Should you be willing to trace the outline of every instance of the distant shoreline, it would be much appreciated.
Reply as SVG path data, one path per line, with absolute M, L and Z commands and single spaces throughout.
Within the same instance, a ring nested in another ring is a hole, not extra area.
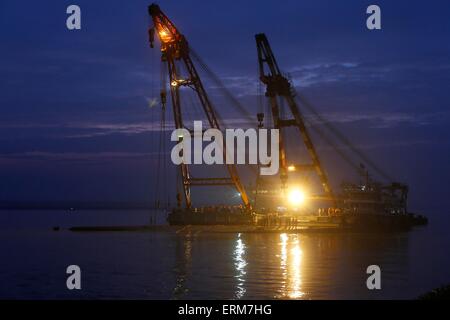
M 49 202 L 0 202 L 0 210 L 122 210 L 126 209 L 145 210 L 152 210 L 156 209 L 155 206 L 145 203 L 117 202 Z

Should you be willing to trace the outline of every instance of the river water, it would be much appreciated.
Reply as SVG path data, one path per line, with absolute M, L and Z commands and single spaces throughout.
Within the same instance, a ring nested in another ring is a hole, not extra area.
M 444 216 L 432 217 L 429 225 L 407 233 L 385 234 L 308 234 L 286 233 L 275 234 L 239 233 L 200 233 L 194 228 L 186 228 L 181 231 L 76 233 L 65 230 L 51 231 L 52 226 L 68 227 L 75 225 L 137 225 L 149 222 L 150 212 L 141 210 L 119 211 L 33 211 L 0 211 L 0 299 L 105 299 L 109 298 L 142 299 L 411 299 L 435 287 L 450 283 L 450 236 Z M 366 267 L 374 264 L 381 267 L 381 290 L 368 290 L 366 286 Z M 66 285 L 66 267 L 77 264 L 81 269 L 81 290 L 67 290 Z

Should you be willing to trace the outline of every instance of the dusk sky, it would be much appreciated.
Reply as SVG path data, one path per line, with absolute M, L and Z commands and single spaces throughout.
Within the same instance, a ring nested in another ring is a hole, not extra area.
M 428 214 L 438 214 L 450 206 L 450 125 L 450 1 L 268 1 L 178 1 L 159 1 L 162 9 L 186 37 L 193 48 L 251 113 L 256 113 L 257 61 L 254 34 L 266 32 L 282 70 L 290 74 L 297 90 L 354 142 L 392 176 L 410 185 L 410 209 Z M 148 1 L 44 1 L 28 2 L 5 0 L 0 2 L 0 180 L 0 201 L 148 201 L 153 191 L 156 153 L 154 122 L 158 121 L 157 112 L 149 108 L 148 100 L 159 96 L 159 44 L 150 50 L 147 35 L 150 19 L 147 12 Z M 66 27 L 66 7 L 71 4 L 80 5 L 82 14 L 82 30 L 70 32 Z M 382 12 L 382 30 L 370 31 L 366 28 L 366 7 L 378 3 Z M 319 140 L 318 148 L 331 179 L 336 186 L 343 176 Z

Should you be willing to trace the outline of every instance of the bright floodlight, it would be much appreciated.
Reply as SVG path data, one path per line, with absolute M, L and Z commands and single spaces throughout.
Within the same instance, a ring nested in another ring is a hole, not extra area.
M 301 189 L 297 188 L 293 188 L 295 189 L 291 189 L 288 195 L 288 199 L 291 205 L 300 205 L 304 203 L 306 196 L 305 198 L 305 194 Z

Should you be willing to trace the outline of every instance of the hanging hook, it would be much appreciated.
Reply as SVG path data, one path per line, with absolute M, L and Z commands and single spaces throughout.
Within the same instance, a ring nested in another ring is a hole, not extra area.
M 153 27 L 149 28 L 148 32 L 149 38 L 150 47 L 153 48 L 154 48 L 154 39 L 155 29 L 156 28 Z
M 163 112 L 165 110 L 166 104 L 166 92 L 165 90 L 161 90 L 160 95 Z

